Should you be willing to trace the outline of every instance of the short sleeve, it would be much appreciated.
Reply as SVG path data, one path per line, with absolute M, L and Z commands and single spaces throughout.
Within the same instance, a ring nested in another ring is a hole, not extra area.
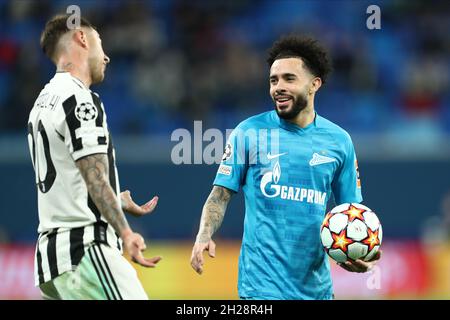
M 98 96 L 86 90 L 77 93 L 67 98 L 55 112 L 54 123 L 56 131 L 62 136 L 69 151 L 75 161 L 85 156 L 97 153 L 107 153 L 107 138 L 108 134 L 103 106 Z
M 213 184 L 218 186 L 222 186 L 235 192 L 239 191 L 240 187 L 244 184 L 248 166 L 248 148 L 244 131 L 238 126 L 230 135 L 225 147 L 224 153 Z
M 338 170 L 332 184 L 332 187 L 336 203 L 338 204 L 355 202 L 358 203 L 362 201 L 361 185 L 360 180 L 357 160 L 355 150 L 352 142 L 350 136 L 347 135 L 348 139 L 346 139 L 344 151 L 344 156 L 342 164 Z

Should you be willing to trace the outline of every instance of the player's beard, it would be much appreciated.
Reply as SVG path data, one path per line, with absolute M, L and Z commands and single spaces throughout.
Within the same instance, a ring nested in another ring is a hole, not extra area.
M 90 72 L 91 74 L 92 84 L 94 84 L 102 82 L 104 78 L 104 64 L 100 61 L 90 60 L 89 63 Z
M 285 120 L 291 120 L 297 117 L 299 113 L 307 107 L 308 102 L 306 94 L 301 93 L 294 97 L 293 98 L 293 102 L 292 107 L 289 108 L 284 110 L 279 110 L 275 102 L 275 109 L 279 117 Z

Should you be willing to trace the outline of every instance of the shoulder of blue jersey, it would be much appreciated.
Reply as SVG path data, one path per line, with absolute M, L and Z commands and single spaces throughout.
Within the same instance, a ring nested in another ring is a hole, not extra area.
M 319 121 L 318 126 L 321 128 L 326 130 L 330 132 L 330 134 L 337 136 L 343 140 L 345 141 L 352 142 L 351 137 L 347 131 L 338 125 L 327 119 L 323 117 L 319 116 L 318 121 Z
M 272 115 L 273 111 L 266 111 L 268 112 L 261 113 L 250 117 L 240 122 L 236 128 L 238 128 L 242 130 L 253 129 L 257 129 L 261 128 L 268 129 L 268 122 L 272 122 Z

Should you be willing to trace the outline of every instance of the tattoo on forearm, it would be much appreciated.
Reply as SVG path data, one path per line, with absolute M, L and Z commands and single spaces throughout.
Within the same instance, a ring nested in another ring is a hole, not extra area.
M 227 206 L 231 198 L 232 193 L 227 189 L 223 187 L 214 186 L 203 208 L 203 209 L 199 232 L 197 236 L 197 242 L 204 243 L 208 242 L 212 236 L 218 229 L 222 223 Z
M 77 161 L 76 164 L 86 183 L 88 191 L 90 196 L 102 215 L 113 227 L 118 234 L 120 234 L 122 230 L 129 227 L 128 223 L 119 204 L 117 196 L 114 192 L 109 182 L 107 173 L 109 168 L 107 154 L 94 154 L 82 158 Z

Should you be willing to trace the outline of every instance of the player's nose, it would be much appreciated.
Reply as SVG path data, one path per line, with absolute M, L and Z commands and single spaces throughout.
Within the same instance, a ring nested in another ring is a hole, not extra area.
M 277 83 L 275 84 L 273 88 L 276 94 L 284 93 L 286 92 L 285 83 L 282 81 L 277 81 Z
M 287 93 L 286 89 L 285 89 L 281 87 L 282 88 L 276 88 L 275 92 L 275 96 L 281 95 L 285 95 Z
M 110 59 L 105 53 L 104 60 L 105 64 L 106 64 L 110 63 Z

